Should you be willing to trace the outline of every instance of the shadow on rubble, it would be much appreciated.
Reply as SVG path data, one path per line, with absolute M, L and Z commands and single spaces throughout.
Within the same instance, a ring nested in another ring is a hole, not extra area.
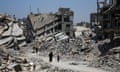
M 104 56 L 108 53 L 110 49 L 117 47 L 119 47 L 120 45 L 120 38 L 117 38 L 108 43 L 104 43 L 103 45 L 98 45 L 98 48 L 101 53 L 100 56 Z

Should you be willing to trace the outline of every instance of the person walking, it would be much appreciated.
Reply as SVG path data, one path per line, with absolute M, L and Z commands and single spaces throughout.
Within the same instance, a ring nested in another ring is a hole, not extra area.
M 57 62 L 61 61 L 60 60 L 60 55 L 58 53 L 57 58 Z
M 49 55 L 49 62 L 52 62 L 53 58 L 53 52 L 50 52 Z
M 33 63 L 33 71 L 35 71 L 36 67 L 35 63 L 34 65 Z
M 10 55 L 8 53 L 7 55 L 6 60 L 8 63 Z

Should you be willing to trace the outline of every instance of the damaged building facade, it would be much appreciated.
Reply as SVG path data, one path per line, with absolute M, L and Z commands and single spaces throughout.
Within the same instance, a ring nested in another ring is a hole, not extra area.
M 58 12 L 54 13 L 43 14 L 39 13 L 35 14 L 32 13 L 28 15 L 28 19 L 34 30 L 34 36 L 38 36 L 50 34 L 52 33 L 63 32 L 67 35 L 71 37 L 73 37 L 73 18 L 74 14 L 73 11 L 70 10 L 70 8 L 59 8 Z
M 112 39 L 116 36 L 119 36 L 120 34 L 120 0 L 105 0 L 102 2 L 98 0 L 97 1 L 97 13 L 92 13 L 91 16 L 91 25 L 95 24 L 96 22 L 96 27 L 93 27 L 96 29 L 94 30 L 98 32 L 97 35 L 98 33 L 100 37 L 101 34 L 101 38 L 108 38 Z

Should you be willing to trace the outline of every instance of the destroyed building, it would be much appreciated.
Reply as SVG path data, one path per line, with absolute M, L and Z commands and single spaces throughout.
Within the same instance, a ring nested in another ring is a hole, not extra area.
M 4 14 L 0 14 L 0 46 L 4 46 L 8 48 L 16 48 L 16 46 L 21 46 L 19 47 L 26 45 L 26 39 L 25 41 L 26 38 L 24 34 L 24 28 L 23 23 L 19 23 L 15 18 L 15 17 L 10 15 Z
M 115 36 L 119 36 L 120 34 L 120 30 L 119 32 L 120 26 L 120 1 L 118 0 L 105 0 L 102 2 L 98 0 L 97 1 L 97 13 L 91 14 L 91 25 L 93 23 L 97 23 L 97 28 L 95 29 L 98 33 L 96 34 L 100 34 L 102 38 L 110 38 L 112 40 Z
M 33 27 L 34 31 L 34 36 L 38 36 L 50 34 L 50 33 L 63 32 L 67 35 L 71 37 L 73 37 L 73 18 L 74 14 L 73 11 L 70 10 L 70 8 L 59 8 L 58 12 L 54 13 L 43 14 L 41 13 L 34 14 L 32 13 L 28 15 L 28 19 L 30 23 Z
M 24 29 L 24 34 L 26 38 L 26 42 L 29 43 L 33 41 L 34 40 L 34 36 L 33 35 L 34 31 L 32 26 L 28 20 L 27 18 L 23 18 L 18 20 L 21 24 L 22 21 L 24 27 L 23 31 Z
M 99 15 L 96 13 L 91 13 L 90 16 L 90 20 L 91 28 L 95 28 L 94 27 L 97 23 L 97 18 L 101 16 L 97 16 Z

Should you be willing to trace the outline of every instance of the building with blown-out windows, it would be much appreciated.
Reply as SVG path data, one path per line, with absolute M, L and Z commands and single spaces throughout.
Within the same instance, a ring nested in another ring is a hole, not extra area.
M 67 35 L 71 37 L 73 37 L 73 18 L 74 14 L 72 10 L 69 9 L 71 8 L 59 8 L 58 12 L 54 13 L 50 13 L 46 14 L 40 13 L 34 14 L 32 13 L 28 15 L 28 19 L 34 30 L 35 34 L 35 36 L 47 35 L 48 34 L 60 32 L 63 32 Z

